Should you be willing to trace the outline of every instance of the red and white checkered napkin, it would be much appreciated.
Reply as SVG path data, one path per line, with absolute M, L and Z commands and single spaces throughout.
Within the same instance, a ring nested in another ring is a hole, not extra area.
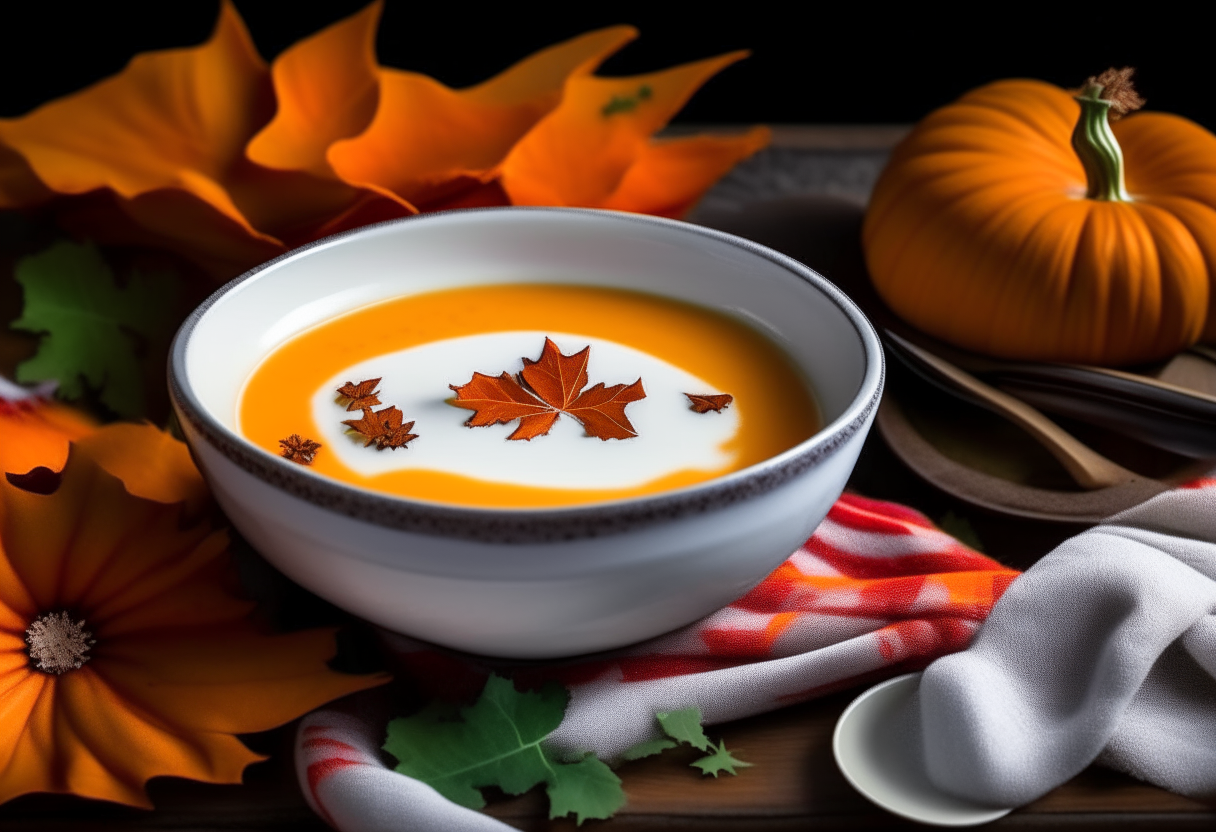
M 922 514 L 902 506 L 845 494 L 806 543 L 752 591 L 729 606 L 681 630 L 606 657 L 512 673 L 521 683 L 555 678 L 566 685 L 571 697 L 563 722 L 547 741 L 564 752 L 591 751 L 611 762 L 631 746 L 657 736 L 656 712 L 699 706 L 705 724 L 726 722 L 926 666 L 937 657 L 965 648 L 995 602 L 1018 574 L 979 554 L 933 526 Z M 330 709 L 314 712 L 302 722 L 296 742 L 296 767 L 308 803 L 339 830 L 507 830 L 501 822 L 448 802 L 428 786 L 387 769 L 379 752 L 386 729 L 382 719 Z M 402 638 L 392 642 L 400 660 L 431 694 L 465 699 L 479 690 L 493 665 L 444 653 Z

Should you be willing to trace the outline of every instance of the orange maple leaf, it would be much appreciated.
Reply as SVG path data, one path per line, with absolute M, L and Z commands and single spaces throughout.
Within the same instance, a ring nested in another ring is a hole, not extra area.
M 278 440 L 282 450 L 281 455 L 291 461 L 309 466 L 314 460 L 317 452 L 323 445 L 312 440 L 294 433 L 285 439 Z
M 686 393 L 684 394 L 690 401 L 690 409 L 697 413 L 706 413 L 710 411 L 720 412 L 733 402 L 733 396 L 729 394 L 692 394 Z
M 582 424 L 588 435 L 604 440 L 629 438 L 638 434 L 624 413 L 626 404 L 646 397 L 640 378 L 631 385 L 619 384 L 608 387 L 600 382 L 587 389 L 590 345 L 574 355 L 563 355 L 551 339 L 547 338 L 539 360 L 523 359 L 524 367 L 517 378 L 506 372 L 496 377 L 475 372 L 469 383 L 449 386 L 457 394 L 452 405 L 475 411 L 465 424 L 474 427 L 507 423 L 518 419 L 520 424 L 507 439 L 526 440 L 547 434 L 561 413 L 566 413 Z
M 343 423 L 361 435 L 366 439 L 364 447 L 376 444 L 379 449 L 404 447 L 418 435 L 409 432 L 415 423 L 412 421 L 403 424 L 403 413 L 395 406 L 389 406 L 378 411 L 374 411 L 366 407 L 362 409 L 363 417 L 358 420 L 344 420 Z
M 301 243 L 365 224 L 430 210 L 497 205 L 569 205 L 681 216 L 735 163 L 766 145 L 769 135 L 763 127 L 741 135 L 652 139 L 703 82 L 745 54 L 737 53 L 626 79 L 594 76 L 600 64 L 638 34 L 633 27 L 613 25 L 540 50 L 480 84 L 456 90 L 422 74 L 381 66 L 375 56 L 375 36 L 384 3 L 377 2 L 284 50 L 269 68 L 261 58 L 232 0 L 223 0 L 213 35 L 203 45 L 138 54 L 121 73 L 15 118 L 0 118 L 0 208 L 24 208 L 54 202 L 54 220 L 72 233 L 109 245 L 168 248 L 222 281 Z
M 405 447 L 413 439 L 417 438 L 417 435 L 410 432 L 415 422 L 411 421 L 403 423 L 403 412 L 394 406 L 390 407 L 377 413 L 381 420 L 384 431 L 375 438 L 378 450 L 390 449 L 394 450 L 399 447 Z
M 348 381 L 336 390 L 339 396 L 350 400 L 346 408 L 348 413 L 381 404 L 378 395 L 379 391 L 375 389 L 380 382 L 382 378 L 375 378 L 362 381 L 357 384 Z

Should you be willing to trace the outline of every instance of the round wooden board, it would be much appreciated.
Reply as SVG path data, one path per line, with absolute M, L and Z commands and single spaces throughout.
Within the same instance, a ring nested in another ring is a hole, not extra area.
M 897 397 L 888 389 L 876 418 L 878 432 L 901 461 L 930 484 L 959 499 L 995 512 L 1039 520 L 1096 523 L 1185 481 L 1201 475 L 1214 463 L 1210 461 L 1189 461 L 1162 478 L 1142 477 L 1120 485 L 1090 491 L 1047 488 L 1006 479 L 965 464 L 951 457 L 917 430 Z

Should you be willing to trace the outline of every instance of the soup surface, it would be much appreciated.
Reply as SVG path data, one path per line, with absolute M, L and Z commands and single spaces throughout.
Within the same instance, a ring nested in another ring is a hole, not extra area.
M 238 428 L 249 440 L 275 455 L 283 451 L 279 441 L 296 434 L 321 443 L 310 466 L 314 471 L 359 487 L 435 502 L 482 507 L 546 507 L 613 500 L 679 488 L 750 466 L 799 444 L 820 428 L 817 408 L 800 372 L 775 344 L 742 321 L 705 308 L 643 293 L 594 287 L 541 284 L 514 284 L 467 287 L 406 296 L 360 308 L 308 329 L 277 347 L 252 373 L 238 401 Z M 548 337 L 566 357 L 587 349 L 587 386 L 641 383 L 646 397 L 625 404 L 624 415 L 637 435 L 599 440 L 567 413 L 559 414 L 548 433 L 528 440 L 509 439 L 520 422 L 466 427 L 475 411 L 454 405 L 455 388 L 471 383 L 475 372 L 496 378 L 540 359 Z M 403 447 L 380 449 L 342 422 L 360 419 L 365 411 L 349 412 L 338 387 L 380 377 L 377 411 L 395 405 L 416 436 Z M 734 400 L 721 411 L 695 412 L 687 395 L 730 394 Z

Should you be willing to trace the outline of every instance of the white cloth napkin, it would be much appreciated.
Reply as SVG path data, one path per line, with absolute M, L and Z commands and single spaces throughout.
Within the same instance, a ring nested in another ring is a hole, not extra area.
M 1034 800 L 1096 761 L 1167 789 L 1198 798 L 1216 798 L 1216 560 L 1216 479 L 1163 494 L 1065 542 L 1011 584 L 967 650 L 939 659 L 924 672 L 919 691 L 922 736 L 928 774 L 937 787 L 961 797 L 998 806 L 1018 806 Z
M 590 750 L 606 761 L 616 761 L 627 748 L 660 734 L 655 713 L 698 706 L 705 724 L 722 723 L 927 665 L 933 658 L 965 647 L 996 599 L 1017 574 L 949 537 L 919 513 L 902 506 L 844 494 L 806 544 L 743 598 L 679 631 L 614 654 L 510 671 L 517 680 L 549 678 L 563 683 L 570 697 L 562 723 L 546 740 L 556 751 L 576 756 Z M 456 832 L 510 829 L 495 819 L 450 803 L 431 787 L 390 769 L 380 752 L 388 716 L 372 706 L 376 691 L 315 712 L 303 719 L 297 735 L 295 760 L 302 793 L 317 813 L 342 832 L 441 830 Z M 489 668 L 474 657 L 453 656 L 406 638 L 385 639 L 406 678 L 436 696 L 454 701 L 480 690 Z

